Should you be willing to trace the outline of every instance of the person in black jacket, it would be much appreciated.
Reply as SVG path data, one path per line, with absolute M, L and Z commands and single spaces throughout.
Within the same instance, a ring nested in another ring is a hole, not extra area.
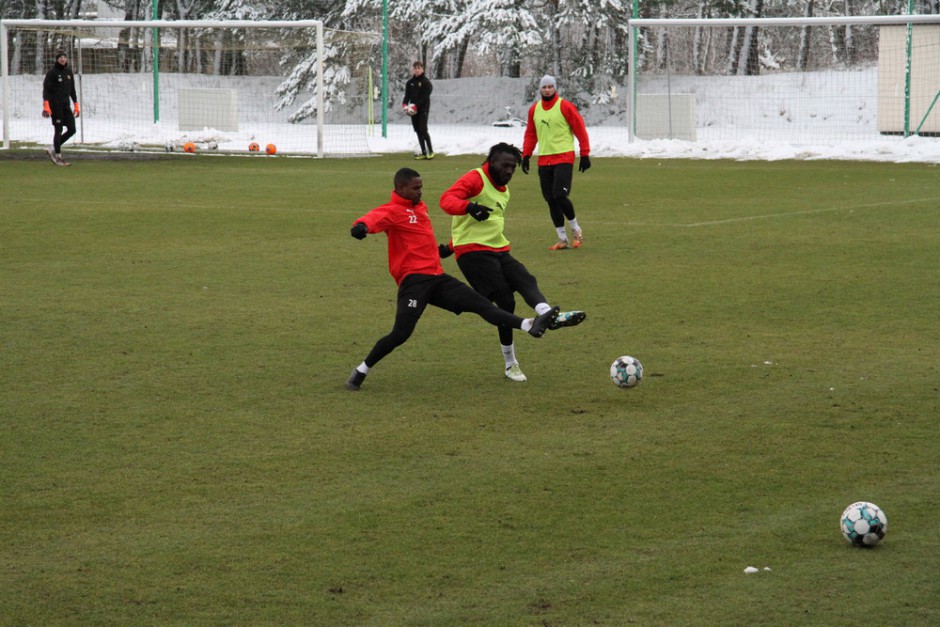
M 54 129 L 53 146 L 46 150 L 55 165 L 66 166 L 71 165 L 63 159 L 61 153 L 61 146 L 76 133 L 75 118 L 80 115 L 80 106 L 76 94 L 74 77 L 71 69 L 68 65 L 68 57 L 64 50 L 57 50 L 55 65 L 47 73 L 43 82 L 43 117 L 51 118 Z M 70 109 L 70 103 L 74 101 L 74 107 Z
M 403 111 L 411 117 L 413 128 L 417 136 L 422 154 L 415 157 L 421 160 L 435 158 L 428 129 L 428 120 L 430 105 L 430 98 L 433 87 L 431 82 L 424 74 L 424 67 L 421 61 L 414 61 L 413 66 L 413 76 L 407 81 L 402 106 Z

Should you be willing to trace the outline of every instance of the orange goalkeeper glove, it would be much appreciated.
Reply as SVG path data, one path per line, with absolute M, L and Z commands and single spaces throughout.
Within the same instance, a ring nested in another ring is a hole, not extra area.
M 42 117 L 47 118 L 51 117 L 51 110 L 49 102 L 46 100 L 44 100 L 43 103 Z
M 76 101 L 74 104 L 73 109 L 74 115 L 75 117 L 79 117 L 81 112 L 79 103 Z

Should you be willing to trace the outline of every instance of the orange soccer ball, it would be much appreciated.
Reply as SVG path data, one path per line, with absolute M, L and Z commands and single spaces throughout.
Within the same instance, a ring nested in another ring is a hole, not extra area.
M 183 148 L 184 152 L 189 153 L 195 153 L 196 151 L 196 147 L 195 143 L 191 142 L 188 142 L 184 144 Z
M 265 150 L 268 155 L 272 155 L 276 154 L 277 150 L 276 146 L 273 144 L 267 144 Z
M 259 144 L 255 142 L 251 142 L 248 146 L 248 150 L 251 152 L 256 152 L 260 150 Z

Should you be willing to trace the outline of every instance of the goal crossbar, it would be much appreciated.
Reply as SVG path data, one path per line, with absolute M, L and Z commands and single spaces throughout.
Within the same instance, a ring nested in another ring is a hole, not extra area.
M 739 18 L 636 18 L 628 20 L 630 27 L 635 28 L 664 26 L 673 27 L 708 27 L 767 26 L 864 25 L 895 25 L 940 23 L 940 15 L 936 14 L 923 15 L 859 16 L 838 16 Z
M 0 20 L 0 24 L 13 27 L 58 28 L 63 26 L 82 27 L 88 28 L 99 27 L 134 28 L 289 28 L 300 27 L 313 28 L 322 27 L 323 23 L 319 20 L 273 21 L 243 20 L 80 20 L 5 19 Z

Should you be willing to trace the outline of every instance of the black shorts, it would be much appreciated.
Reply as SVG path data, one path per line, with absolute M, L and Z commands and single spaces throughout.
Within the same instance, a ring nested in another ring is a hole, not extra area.
M 424 134 L 428 133 L 429 107 L 429 103 L 427 106 L 419 108 L 418 112 L 413 116 L 411 118 L 413 129 L 416 133 Z
M 495 299 L 498 295 L 515 292 L 524 293 L 529 289 L 536 285 L 536 280 L 522 263 L 517 260 L 508 252 L 492 252 L 476 251 L 462 254 L 457 261 L 459 267 L 470 285 L 478 292 L 491 301 Z
M 70 107 L 68 102 L 63 103 L 52 103 L 50 120 L 53 126 L 65 126 L 71 128 L 75 126 L 76 121 L 72 110 Z
M 415 274 L 407 276 L 402 282 L 398 292 L 397 315 L 409 315 L 417 318 L 421 316 L 428 305 L 433 305 L 458 315 L 466 311 L 479 311 L 481 307 L 489 306 L 490 302 L 458 279 L 445 273 L 440 275 L 429 275 Z
M 561 163 L 556 165 L 544 166 L 539 166 L 538 171 L 541 191 L 545 200 L 549 201 L 556 198 L 563 198 L 568 197 L 571 191 L 573 179 L 573 164 L 567 163 Z

